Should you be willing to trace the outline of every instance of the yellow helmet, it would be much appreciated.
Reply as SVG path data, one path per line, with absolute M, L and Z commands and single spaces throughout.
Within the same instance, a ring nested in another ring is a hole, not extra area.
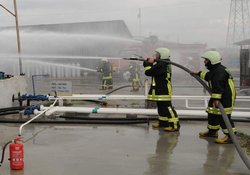
M 221 62 L 221 56 L 219 52 L 215 51 L 208 51 L 204 52 L 201 56 L 201 58 L 208 59 L 211 63 L 213 65 L 217 64 Z
M 156 48 L 158 49 L 154 50 L 160 54 L 160 59 L 169 59 L 170 57 L 170 50 L 167 48 Z

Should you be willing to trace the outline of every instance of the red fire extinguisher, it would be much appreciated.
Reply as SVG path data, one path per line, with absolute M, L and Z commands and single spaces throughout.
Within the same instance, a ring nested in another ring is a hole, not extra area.
M 14 141 L 9 145 L 10 161 L 10 168 L 13 170 L 23 170 L 24 168 L 24 147 L 22 143 L 23 142 L 19 136 L 18 138 L 14 139 Z

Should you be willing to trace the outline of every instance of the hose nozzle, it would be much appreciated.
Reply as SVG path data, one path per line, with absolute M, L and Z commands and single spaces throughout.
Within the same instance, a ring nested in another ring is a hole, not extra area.
M 129 60 L 141 61 L 145 61 L 145 59 L 141 57 L 137 58 L 139 57 L 132 57 L 128 58 L 124 58 L 122 59 Z

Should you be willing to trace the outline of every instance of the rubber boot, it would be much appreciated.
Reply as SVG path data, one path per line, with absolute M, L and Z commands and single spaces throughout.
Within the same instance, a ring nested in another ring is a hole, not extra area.
M 153 129 L 157 129 L 161 127 L 160 126 L 159 122 L 154 122 L 153 124 L 152 122 L 152 127 Z
M 201 132 L 200 131 L 199 136 L 202 137 L 209 137 L 218 138 L 218 131 L 217 130 L 213 131 L 214 130 L 207 130 L 209 131 Z
M 176 129 L 170 126 L 171 127 L 164 127 L 163 130 L 167 132 L 175 132 L 179 131 L 179 128 L 176 128 Z
M 153 129 L 157 129 L 167 127 L 169 126 L 168 122 L 165 122 L 160 121 L 152 123 L 152 127 Z
M 228 134 L 224 134 L 226 135 L 222 138 L 219 138 L 215 139 L 215 142 L 219 144 L 229 144 L 233 143 L 229 135 Z

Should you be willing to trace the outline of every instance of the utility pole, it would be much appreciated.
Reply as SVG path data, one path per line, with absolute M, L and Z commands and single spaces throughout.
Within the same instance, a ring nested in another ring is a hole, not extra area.
M 227 35 L 226 40 L 226 46 L 228 47 L 232 47 L 233 45 L 233 43 L 243 40 L 248 39 L 250 36 L 249 31 L 250 33 L 250 22 L 249 9 L 248 4 L 249 0 L 231 0 L 230 10 L 229 14 L 228 23 Z
M 139 8 L 139 11 L 137 17 L 139 21 L 139 36 L 142 36 L 141 21 L 141 8 Z
M 17 42 L 18 49 L 19 65 L 19 70 L 21 72 L 19 72 L 21 76 L 23 74 L 22 67 L 21 52 L 20 36 L 19 31 L 19 27 L 18 16 L 17 9 L 16 0 L 13 0 L 14 4 L 15 18 L 16 26 Z
M 13 16 L 15 17 L 16 30 L 17 40 L 18 55 L 19 63 L 19 71 L 20 75 L 23 75 L 22 67 L 21 52 L 21 47 L 20 38 L 19 29 L 18 16 L 17 9 L 16 0 L 13 0 L 14 6 L 14 13 L 11 12 L 11 11 L 1 4 L 0 5 L 0 6 Z

